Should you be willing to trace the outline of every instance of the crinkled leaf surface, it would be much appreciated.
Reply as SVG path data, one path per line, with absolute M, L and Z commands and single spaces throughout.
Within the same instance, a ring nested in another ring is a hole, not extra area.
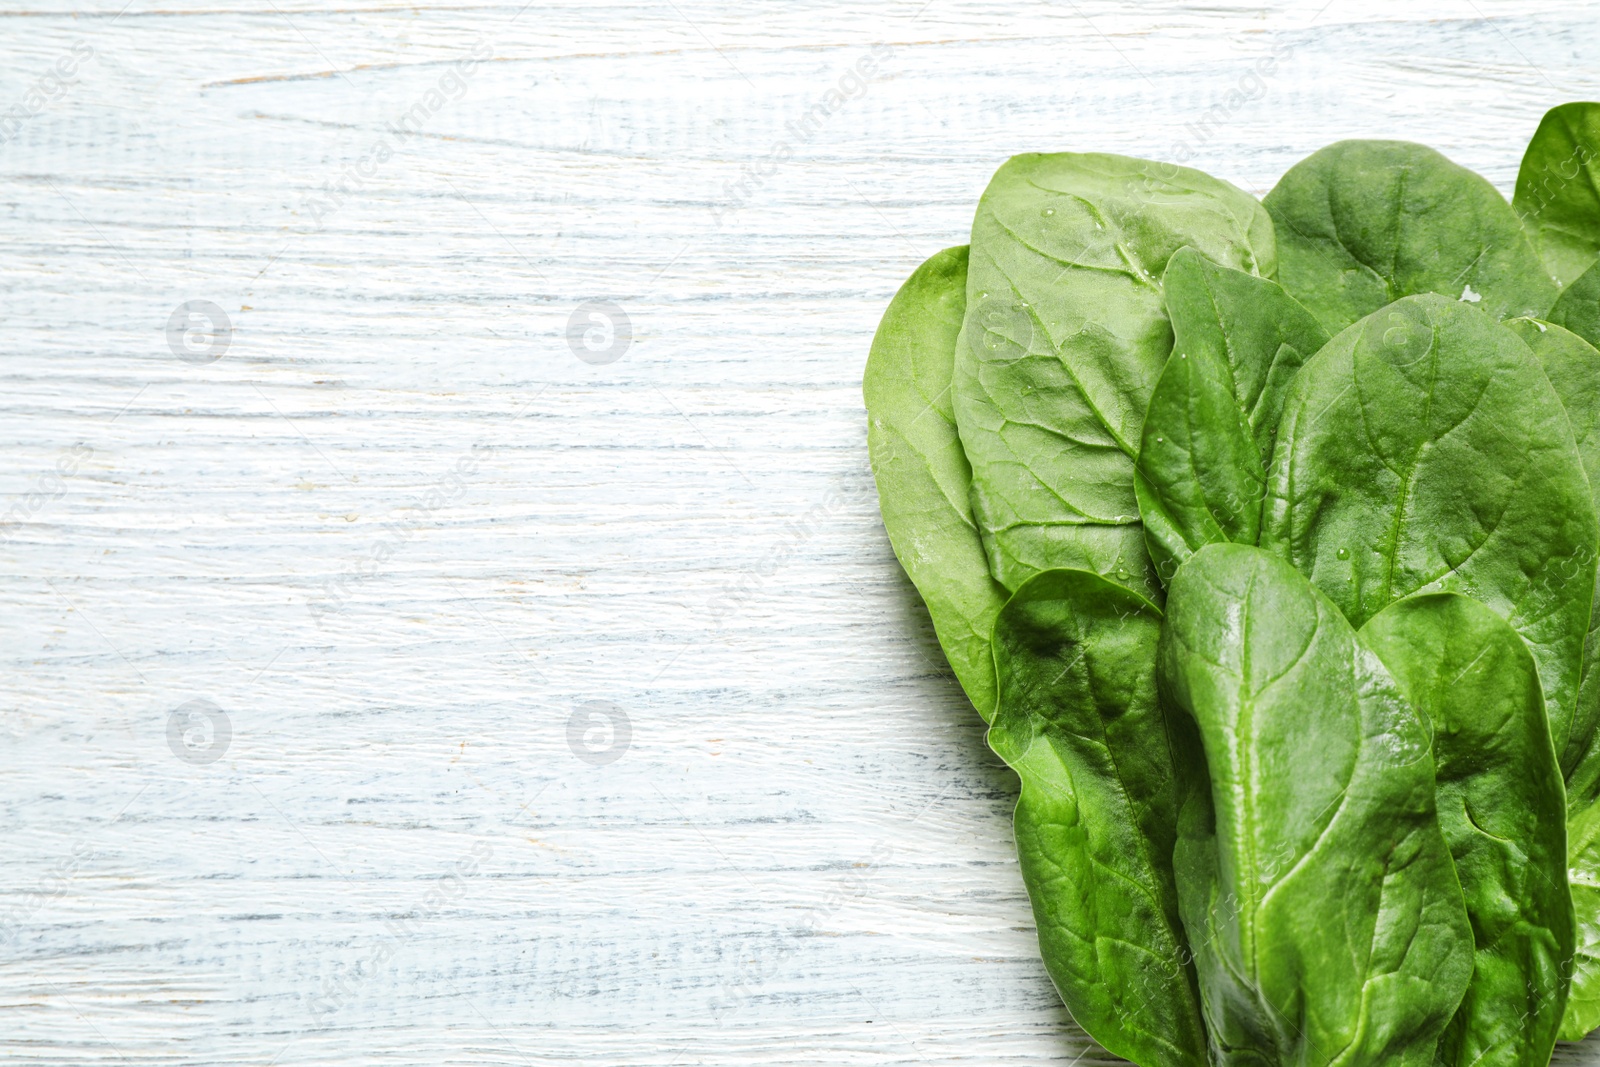
M 1520 637 L 1504 620 L 1473 599 L 1449 593 L 1420 595 L 1390 605 L 1363 626 L 1359 636 L 1377 654 L 1412 707 L 1432 721 L 1438 816 L 1463 891 L 1475 942 L 1475 972 L 1461 1005 L 1441 1039 L 1438 1062 L 1446 1067 L 1486 1064 L 1547 1067 L 1564 1010 L 1575 937 L 1573 901 L 1567 890 L 1566 797 L 1549 735 L 1537 667 Z
M 1568 285 L 1594 264 L 1600 248 L 1600 102 L 1571 102 L 1554 107 L 1544 115 L 1527 148 L 1518 173 L 1512 202 L 1548 270 L 1562 287 Z
M 1571 283 L 1561 294 L 1545 317 L 1551 322 L 1562 326 L 1595 346 L 1600 347 L 1600 263 L 1596 263 Z
M 1361 643 L 1338 608 L 1287 563 L 1251 546 L 1213 543 L 1191 556 L 1171 582 L 1158 662 L 1163 691 L 1197 723 L 1210 776 L 1188 795 L 1174 864 L 1183 918 L 1195 959 L 1217 1065 L 1429 1065 L 1439 1036 L 1461 1002 L 1473 969 L 1472 933 L 1434 803 L 1434 768 L 1427 729 L 1375 655 Z
M 1197 755 L 1194 746 L 1173 742 L 1157 697 L 1154 673 L 1160 614 L 1152 604 L 1121 586 L 1082 570 L 1051 570 L 1028 579 L 1001 611 L 993 633 L 999 695 L 989 743 L 1021 776 L 1021 791 L 1014 819 L 1018 854 L 1036 917 L 1043 959 L 1074 1019 L 1106 1048 L 1145 1067 L 1203 1067 L 1207 1058 L 1194 976 L 1181 929 L 1171 863 L 1177 815 L 1174 758 Z
M 871 347 L 863 387 L 869 418 L 868 441 L 885 526 L 898 559 L 927 604 L 938 639 L 969 698 L 986 719 L 993 713 L 994 685 L 989 640 L 994 618 L 1007 594 L 990 576 L 969 503 L 971 474 L 955 428 L 951 393 L 956 341 L 963 317 L 968 255 L 965 246 L 944 250 L 921 265 L 902 286 L 886 310 Z
M 1280 284 L 1334 332 L 1406 295 L 1433 292 L 1472 302 L 1494 318 L 1544 314 L 1557 292 L 1511 206 L 1489 182 L 1423 145 L 1397 141 L 1355 140 L 1333 143 L 1292 167 L 1262 201 L 1276 223 Z
M 1236 187 L 1194 170 L 1112 155 L 1064 153 L 1016 156 L 999 169 L 982 197 L 973 226 L 966 315 L 957 356 L 955 414 L 973 474 L 973 511 L 987 549 L 991 573 L 1011 590 L 1036 571 L 1067 566 L 1097 572 L 1153 597 L 1160 594 L 1145 552 L 1133 485 L 1133 470 L 1149 396 L 1173 346 L 1159 280 L 1171 255 L 1186 244 L 1225 266 L 1271 276 L 1274 250 L 1270 220 L 1257 201 Z
M 1565 774 L 1577 767 L 1590 747 L 1596 723 L 1578 716 L 1577 692 L 1581 655 L 1589 623 L 1593 582 L 1569 580 L 1563 561 L 1594 560 L 1600 536 L 1584 470 L 1566 414 L 1536 357 L 1516 335 L 1470 306 L 1432 294 L 1405 298 L 1343 331 L 1302 367 L 1289 392 L 1270 469 L 1260 545 L 1294 564 L 1358 627 L 1394 600 L 1422 591 L 1456 591 L 1478 599 L 1510 622 L 1530 645 L 1540 671 L 1553 738 Z
M 1314 317 L 1272 281 L 1214 263 L 1191 249 L 1182 249 L 1169 260 L 1162 285 L 1175 339 L 1171 356 L 1155 387 L 1143 428 L 1135 486 L 1148 549 L 1160 577 L 1170 579 L 1178 564 L 1203 545 L 1220 541 L 1257 543 L 1265 479 L 1286 388 L 1302 363 L 1329 339 Z

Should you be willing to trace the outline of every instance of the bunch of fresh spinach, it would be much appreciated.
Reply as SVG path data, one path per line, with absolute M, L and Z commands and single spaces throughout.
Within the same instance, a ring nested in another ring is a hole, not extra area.
M 1021 777 L 1015 835 L 1047 969 L 1078 1023 L 1108 1050 L 1143 1065 L 1546 1065 L 1554 1044 L 1600 1027 L 1600 103 L 1555 107 L 1529 142 L 1510 204 L 1484 179 L 1419 144 L 1341 141 L 1296 164 L 1263 200 L 1193 169 L 1104 154 L 1024 155 L 1005 163 L 982 194 L 969 245 L 940 252 L 917 269 L 891 302 L 874 340 L 865 380 L 871 451 L 886 529 L 961 684 L 990 727 L 989 743 Z

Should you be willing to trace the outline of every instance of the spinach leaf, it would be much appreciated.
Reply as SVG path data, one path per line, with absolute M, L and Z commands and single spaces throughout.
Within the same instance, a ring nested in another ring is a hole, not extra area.
M 1530 645 L 1540 671 L 1554 741 L 1564 773 L 1571 773 L 1590 750 L 1595 723 L 1576 717 L 1579 667 L 1591 609 L 1593 580 L 1572 581 L 1562 568 L 1583 559 L 1591 569 L 1600 537 L 1587 480 L 1566 414 L 1538 361 L 1518 337 L 1469 305 L 1430 294 L 1402 299 L 1343 331 L 1302 367 L 1289 391 L 1269 474 L 1260 545 L 1294 564 L 1358 627 L 1393 601 L 1420 591 L 1457 591 L 1478 599 L 1511 623 Z
M 1189 557 L 1170 585 L 1157 667 L 1164 694 L 1197 723 L 1210 780 L 1184 808 L 1174 865 L 1185 927 L 1194 953 L 1217 1065 L 1430 1065 L 1440 1035 L 1456 1011 L 1473 971 L 1472 931 L 1434 804 L 1434 770 L 1427 727 L 1335 605 L 1287 563 L 1251 546 L 1213 543 Z
M 1172 355 L 1156 385 L 1145 421 L 1135 477 L 1136 495 L 1148 550 L 1161 578 L 1170 579 L 1178 564 L 1203 545 L 1219 541 L 1256 544 L 1266 475 L 1285 390 L 1302 363 L 1329 339 L 1314 317 L 1273 282 L 1211 262 L 1187 247 L 1170 259 L 1162 283 L 1175 338 Z
M 1571 283 L 1556 301 L 1546 317 L 1549 321 L 1562 326 L 1595 346 L 1600 348 L 1600 262 L 1597 262 Z
M 1537 667 L 1520 637 L 1504 620 L 1471 598 L 1446 593 L 1409 597 L 1379 612 L 1360 630 L 1361 639 L 1379 656 L 1412 707 L 1432 721 L 1438 819 L 1454 861 L 1475 938 L 1475 970 L 1464 1000 L 1441 1040 L 1438 1062 L 1445 1067 L 1487 1064 L 1547 1067 L 1565 1006 L 1575 937 L 1573 901 L 1567 887 L 1566 800 L 1547 725 Z
M 1488 181 L 1425 146 L 1397 141 L 1355 140 L 1330 145 L 1292 167 L 1263 201 L 1277 228 L 1280 284 L 1334 332 L 1404 296 L 1433 292 L 1475 303 L 1494 318 L 1544 314 L 1557 292 L 1510 205 Z
M 1000 611 L 993 633 L 999 695 L 989 743 L 1022 778 L 1015 825 L 1018 854 L 1034 909 L 1044 961 L 1074 1019 L 1109 1051 L 1147 1067 L 1205 1067 L 1205 1039 L 1195 978 L 1180 924 L 1171 862 L 1177 812 L 1174 763 L 1186 749 L 1170 740 L 1156 692 L 1154 665 L 1161 618 L 1157 609 L 1140 596 L 1089 571 L 1051 569 L 1028 579 Z
M 1545 114 L 1528 145 L 1518 172 L 1512 204 L 1529 233 L 1549 273 L 1564 287 L 1593 265 L 1600 250 L 1600 103 L 1574 102 L 1555 107 Z
M 1570 992 L 1560 1030 L 1560 1041 L 1577 1041 L 1600 1026 L 1600 805 L 1592 805 L 1568 823 L 1569 886 L 1577 917 L 1578 935 Z
M 887 308 L 871 346 L 863 386 L 869 418 L 868 441 L 885 526 L 898 559 L 927 604 L 938 639 L 968 697 L 986 720 L 992 715 L 994 699 L 993 665 L 988 641 L 994 620 L 1006 593 L 991 579 L 969 505 L 971 474 L 956 431 L 950 395 L 956 343 L 964 311 L 968 253 L 965 246 L 943 250 L 921 265 L 902 286 Z
M 987 551 L 991 573 L 1010 590 L 1039 570 L 1068 566 L 1094 571 L 1154 598 L 1160 593 L 1145 552 L 1133 487 L 1134 460 L 1149 396 L 1173 346 L 1159 281 L 1169 258 L 1184 244 L 1227 266 L 1271 276 L 1274 250 L 1270 220 L 1255 199 L 1235 187 L 1194 170 L 1111 155 L 1064 153 L 1015 156 L 999 169 L 982 197 L 973 225 L 967 308 L 957 358 L 954 411 L 973 474 L 973 511 Z
M 1600 1025 L 1600 802 L 1600 744 L 1593 744 L 1568 779 L 1568 879 L 1576 912 L 1579 944 L 1574 959 L 1571 995 L 1561 1027 L 1561 1040 L 1577 1040 Z M 1563 327 L 1530 319 L 1519 319 L 1506 322 L 1541 360 L 1549 380 L 1562 401 L 1584 463 L 1596 509 L 1600 513 L 1600 351 Z M 1600 717 L 1600 594 L 1598 583 L 1584 653 L 1578 700 L 1578 719 L 1593 721 Z M 1590 578 L 1595 562 L 1579 558 L 1562 561 L 1559 578 L 1579 583 Z
M 1519 336 L 1537 356 L 1566 413 L 1587 478 L 1596 515 L 1600 518 L 1600 351 L 1562 326 L 1520 317 L 1504 324 Z M 1600 583 L 1591 601 L 1589 628 L 1582 657 L 1574 730 L 1600 729 L 1600 644 Z M 1600 798 L 1600 736 L 1596 737 L 1567 777 L 1569 811 L 1581 811 Z M 1557 561 L 1558 581 L 1580 583 L 1595 578 L 1596 559 L 1579 556 Z
M 1592 490 L 1600 490 L 1600 351 L 1581 337 L 1559 325 L 1531 318 L 1517 318 L 1506 321 L 1504 325 L 1516 333 L 1538 358 L 1567 415 Z M 1596 500 L 1596 509 L 1600 512 L 1600 500 Z

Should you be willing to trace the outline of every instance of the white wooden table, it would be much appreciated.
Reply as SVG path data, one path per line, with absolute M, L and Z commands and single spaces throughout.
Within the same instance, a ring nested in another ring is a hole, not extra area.
M 892 3 L 551 2 L 318 5 L 305 0 L 217 0 L 199 5 L 18 0 L 0 15 L 1 111 L 0 226 L 0 575 L 4 741 L 0 748 L 0 1053 L 24 1064 L 1095 1064 L 1043 974 L 1009 836 L 1014 779 L 988 751 L 882 534 L 867 466 L 859 376 L 876 318 L 903 276 L 931 251 L 960 242 L 988 174 L 1018 150 L 1101 149 L 1168 158 L 1187 143 L 1195 164 L 1261 193 L 1300 156 L 1343 135 L 1422 139 L 1509 189 L 1526 136 L 1552 103 L 1600 96 L 1600 22 L 1587 2 L 1069 3 L 914 0 Z M 621 307 L 632 338 L 582 314 L 587 300 Z M 1600 1063 L 1600 1046 L 1562 1050 L 1560 1063 Z

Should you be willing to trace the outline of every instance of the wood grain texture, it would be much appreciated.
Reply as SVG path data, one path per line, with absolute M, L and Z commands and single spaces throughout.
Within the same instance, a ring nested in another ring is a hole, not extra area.
M 1041 967 L 1009 836 L 1015 781 L 987 749 L 881 532 L 867 464 L 859 378 L 876 318 L 903 277 L 931 251 L 963 241 L 975 199 L 998 162 L 1019 150 L 1100 149 L 1191 161 L 1260 194 L 1296 159 L 1342 135 L 1422 139 L 1509 189 L 1525 139 L 1550 104 L 1600 96 L 1594 5 L 1577 2 L 1047 3 L 937 0 L 884 3 L 549 2 L 323 6 L 296 0 L 220 0 L 196 7 L 23 1 L 0 14 L 0 124 L 0 514 L 4 744 L 0 748 L 0 1048 L 27 1064 L 1087 1064 L 1105 1062 L 1071 1025 Z M 620 361 L 592 366 L 568 348 L 568 317 L 592 298 L 625 308 L 634 340 Z M 175 359 L 165 327 L 184 301 L 212 301 L 232 324 L 227 352 L 210 364 Z M 573 716 L 596 700 L 622 710 L 631 732 L 620 758 L 597 765 Z M 231 732 L 225 750 L 184 747 L 194 700 L 211 701 Z M 1563 1048 L 1558 1062 L 1600 1064 L 1600 1045 Z M 875 57 L 871 80 L 845 80 L 862 57 Z

